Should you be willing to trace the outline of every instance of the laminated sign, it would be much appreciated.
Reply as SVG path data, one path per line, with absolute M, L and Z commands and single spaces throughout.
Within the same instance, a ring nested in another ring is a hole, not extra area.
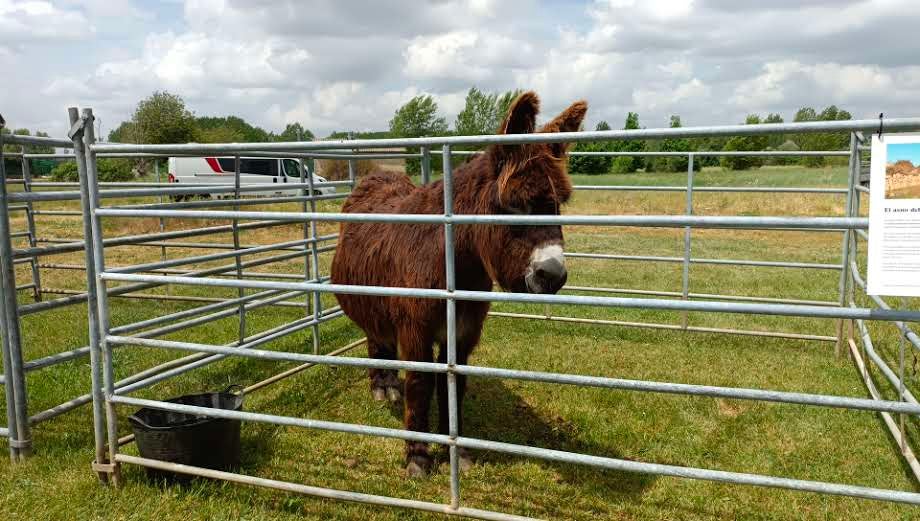
M 881 296 L 920 296 L 920 134 L 901 134 L 897 135 L 873 135 L 871 157 L 869 237 L 868 253 L 867 294 Z

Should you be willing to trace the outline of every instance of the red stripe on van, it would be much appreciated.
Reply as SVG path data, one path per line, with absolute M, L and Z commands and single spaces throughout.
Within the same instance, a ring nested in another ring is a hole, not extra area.
M 216 158 L 210 157 L 206 158 L 205 159 L 208 164 L 214 173 L 222 173 L 222 171 Z

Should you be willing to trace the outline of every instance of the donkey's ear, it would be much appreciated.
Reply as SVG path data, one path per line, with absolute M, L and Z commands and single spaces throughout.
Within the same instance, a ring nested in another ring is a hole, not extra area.
M 536 116 L 539 111 L 539 98 L 534 92 L 529 91 L 519 95 L 512 103 L 508 113 L 498 130 L 498 134 L 524 134 L 531 133 L 535 130 Z
M 586 101 L 581 100 L 574 103 L 552 120 L 544 125 L 540 132 L 543 133 L 568 132 L 574 132 L 579 130 L 586 114 L 588 106 Z M 556 158 L 564 155 L 568 148 L 568 143 L 557 143 L 550 145 Z

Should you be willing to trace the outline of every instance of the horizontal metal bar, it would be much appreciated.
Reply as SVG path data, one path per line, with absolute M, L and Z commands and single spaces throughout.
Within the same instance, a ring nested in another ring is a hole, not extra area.
M 101 190 L 98 195 L 103 199 L 114 198 L 149 197 L 161 195 L 189 195 L 201 193 L 233 193 L 237 191 L 245 193 L 283 191 L 305 190 L 309 191 L 309 183 L 282 183 L 247 185 L 242 185 L 238 188 L 233 185 L 218 185 L 214 184 L 202 185 L 186 185 L 182 183 L 174 183 L 170 186 L 164 186 L 153 188 L 132 188 Z M 80 200 L 80 191 L 37 191 L 35 192 L 13 192 L 8 195 L 9 200 L 25 202 Z M 313 187 L 322 187 L 331 186 L 329 182 L 324 183 L 318 182 L 313 184 Z M 339 183 L 334 181 L 332 187 Z
M 337 140 L 306 142 L 240 143 L 208 144 L 121 144 L 99 143 L 88 145 L 92 152 L 205 153 L 231 153 L 251 151 L 271 152 L 284 151 L 305 151 L 325 149 L 346 149 L 412 147 L 443 145 L 472 145 L 579 142 L 675 138 L 764 135 L 790 133 L 870 131 L 878 128 L 878 121 L 874 119 L 861 120 L 784 123 L 752 125 L 709 126 L 649 129 L 491 135 L 483 136 L 447 136 L 412 138 Z M 886 128 L 889 132 L 920 130 L 920 118 L 890 118 L 885 121 Z
M 363 295 L 439 299 L 454 298 L 458 300 L 489 302 L 517 302 L 541 304 L 561 304 L 608 307 L 653 309 L 675 311 L 725 312 L 733 313 L 826 318 L 861 319 L 894 321 L 899 320 L 920 321 L 920 311 L 798 305 L 648 299 L 570 295 L 560 295 L 470 291 L 462 290 L 451 292 L 435 289 L 283 282 L 275 281 L 236 280 L 131 274 L 116 274 L 105 272 L 98 276 L 106 280 L 147 282 L 258 289 L 280 289 Z
M 316 325 L 344 316 L 339 307 L 323 310 L 318 320 L 311 315 L 297 320 L 259 333 L 246 338 L 244 343 L 235 342 L 236 349 L 251 349 Z M 227 354 L 213 354 L 208 356 L 201 352 L 202 357 L 189 363 L 122 387 L 117 388 L 116 393 L 121 394 L 128 394 L 201 367 L 207 366 L 231 356 Z M 336 356 L 335 352 L 324 356 Z
M 681 325 L 597 319 L 592 319 L 551 315 L 525 314 L 521 313 L 499 312 L 489 311 L 489 316 L 509 318 L 515 318 L 601 325 L 607 325 L 656 329 L 660 329 L 706 333 L 731 334 L 735 335 L 780 338 L 798 340 L 820 341 L 835 342 L 837 337 L 830 336 L 777 332 L 690 326 L 685 327 Z
M 306 362 L 341 366 L 386 369 L 409 370 L 423 372 L 445 372 L 448 365 L 435 363 L 361 358 L 341 357 L 249 349 L 243 346 L 233 348 L 203 344 L 140 338 L 129 336 L 108 335 L 105 339 L 114 344 L 181 350 L 205 353 L 239 356 L 262 359 L 276 360 L 292 362 Z
M 245 278 L 281 279 L 286 280 L 304 280 L 303 274 L 289 273 L 277 273 L 244 271 L 240 274 Z M 71 264 L 41 263 L 38 268 L 81 271 L 85 271 L 86 267 L 82 265 Z M 152 273 L 174 275 L 185 275 L 196 272 L 195 270 L 181 269 L 165 269 L 159 269 L 145 270 L 144 273 Z M 236 277 L 236 274 L 228 274 L 222 276 L 232 277 Z
M 56 210 L 34 210 L 32 215 L 40 215 L 63 216 L 75 216 L 82 217 L 82 212 L 78 211 Z
M 463 365 L 454 365 L 453 372 L 463 375 L 614 389 L 749 400 L 872 411 L 896 412 L 916 415 L 920 413 L 920 406 L 903 402 L 874 400 L 841 396 L 754 389 L 685 384 L 530 371 Z M 352 357 L 343 358 L 324 355 L 314 355 L 252 349 L 229 348 L 202 344 L 110 335 L 105 339 L 114 344 L 124 344 L 160 348 L 223 354 L 260 359 L 317 363 L 329 365 L 446 373 L 451 367 L 442 363 L 402 361 Z
M 278 490 L 329 499 L 355 502 L 383 506 L 405 508 L 448 515 L 496 521 L 536 521 L 530 518 L 464 507 L 453 508 L 449 505 L 422 501 L 375 495 L 319 487 L 309 486 L 282 481 L 166 462 L 122 454 L 116 454 L 116 461 L 167 471 Z
M 891 414 L 887 413 L 879 413 L 881 416 L 894 442 L 898 447 L 902 456 L 914 475 L 915 479 L 920 480 L 920 463 L 917 459 Z M 860 352 L 856 344 L 852 338 L 848 338 L 847 342 L 850 348 L 851 355 L 864 382 L 870 394 L 875 399 L 881 399 L 881 396 L 868 373 Z
M 242 297 L 231 298 L 224 301 L 174 313 L 122 326 L 116 327 L 111 330 L 113 334 L 122 334 L 129 333 L 168 322 L 173 322 L 190 317 L 235 306 L 263 298 L 272 297 L 283 293 L 282 290 L 270 290 Z M 58 364 L 82 357 L 89 353 L 89 346 L 85 346 L 64 352 L 54 354 L 25 362 L 22 367 L 27 372 Z M 290 292 L 285 295 L 285 299 L 300 292 Z M 253 309 L 260 306 L 246 308 Z
M 413 431 L 317 420 L 296 418 L 242 411 L 201 407 L 170 402 L 166 402 L 130 397 L 117 394 L 107 397 L 107 401 L 118 404 L 138 406 L 204 416 L 306 428 L 366 435 L 446 445 L 450 442 L 450 437 L 445 435 Z
M 159 268 L 172 267 L 183 265 L 192 264 L 237 257 L 270 251 L 286 249 L 290 247 L 301 246 L 315 242 L 310 239 L 299 239 L 293 241 L 264 245 L 224 252 L 188 257 L 135 265 L 112 268 L 108 268 L 108 271 L 114 273 L 130 273 L 146 271 Z
M 194 367 L 192 363 L 206 355 L 192 355 L 192 356 L 170 361 L 147 369 L 114 383 L 117 390 L 130 388 L 134 389 L 152 384 L 160 380 L 154 380 L 157 376 L 172 371 L 175 375 L 205 364 L 199 364 Z M 85 394 L 35 414 L 29 418 L 31 424 L 37 424 L 59 416 L 88 403 L 92 400 L 92 394 Z M 268 332 L 262 332 L 244 339 L 248 341 L 255 341 L 265 336 Z M 258 303 L 249 304 L 249 310 L 269 304 L 267 299 Z M 165 331 L 148 331 L 140 334 L 140 336 L 148 335 L 165 334 Z M 196 324 L 187 324 L 179 328 L 172 328 L 176 330 L 189 327 Z M 234 342 L 227 345 L 235 345 L 239 342 Z M 273 297 L 273 300 L 278 300 L 278 297 Z M 273 328 L 270 332 L 280 328 Z M 167 379 L 170 375 L 160 379 Z M 140 382 L 147 382 L 140 386 Z
M 789 304 L 798 304 L 824 306 L 839 306 L 839 301 L 829 301 L 765 297 L 741 295 L 731 295 L 688 292 L 688 298 L 749 302 L 755 302 Z M 684 293 L 676 291 L 643 290 L 639 289 L 595 287 L 567 285 L 562 288 L 564 290 L 586 292 L 592 292 L 622 294 L 644 295 L 674 297 L 682 297 Z
M 59 139 L 48 137 L 13 134 L 3 134 L 3 140 L 5 144 L 33 145 L 57 147 L 58 148 L 73 148 L 74 144 L 71 140 Z M 7 152 L 2 155 L 6 156 Z
M 344 222 L 371 222 L 421 224 L 434 224 L 539 225 L 587 225 L 653 227 L 739 228 L 748 229 L 770 228 L 783 229 L 868 229 L 868 218 L 832 217 L 751 217 L 729 216 L 643 215 L 490 215 L 462 214 L 448 217 L 437 214 L 413 214 L 297 212 L 261 212 L 150 210 L 126 210 L 107 208 L 96 209 L 96 215 L 107 217 L 154 217 L 200 219 L 274 220 L 292 222 L 315 221 Z
M 158 240 L 183 238 L 231 232 L 233 227 L 229 225 L 224 225 L 156 233 L 108 238 L 103 241 L 104 247 L 109 247 L 131 245 Z M 14 250 L 14 257 L 18 258 L 69 253 L 83 250 L 86 246 L 85 241 L 81 240 L 69 243 L 38 247 L 18 249 Z M 283 225 L 275 221 L 248 222 L 239 225 L 239 230 L 251 230 Z
M 846 194 L 848 189 L 842 188 L 795 187 L 742 187 L 720 186 L 693 187 L 693 192 L 742 193 L 815 193 L 838 194 Z M 574 190 L 597 191 L 650 191 L 687 192 L 687 186 L 656 186 L 634 185 L 573 185 Z
M 277 374 L 248 386 L 243 389 L 243 394 L 248 394 L 301 372 L 318 365 L 314 363 L 305 363 Z M 342 347 L 327 353 L 328 356 L 337 356 L 345 353 L 361 345 L 366 343 L 367 339 L 363 338 L 348 344 Z
M 837 156 L 846 157 L 850 155 L 849 150 L 829 151 L 772 151 L 766 150 L 754 151 L 698 150 L 696 151 L 573 151 L 568 152 L 569 156 L 584 157 L 673 157 L 704 156 L 745 157 L 752 156 L 776 157 L 797 156 L 801 157 L 816 156 Z M 451 155 L 465 156 L 483 154 L 482 150 L 465 151 L 451 150 Z M 431 154 L 442 154 L 442 149 L 432 149 Z
M 901 388 L 901 380 L 875 350 L 869 331 L 864 321 L 858 320 L 856 322 L 860 333 L 862 344 L 871 361 L 875 364 L 896 391 Z M 899 393 L 905 401 L 915 404 L 920 404 L 910 391 L 905 385 L 903 389 L 903 393 Z
M 151 203 L 132 205 L 117 205 L 112 207 L 123 209 L 131 208 L 166 209 L 204 208 L 234 205 L 263 205 L 294 202 L 313 201 L 327 201 L 347 198 L 350 193 L 334 193 L 309 196 L 295 196 L 271 197 L 244 199 L 227 199 L 195 201 L 188 201 L 168 203 Z
M 894 321 L 894 324 L 911 344 L 916 349 L 920 350 L 920 337 L 908 326 L 902 321 Z M 864 292 L 866 291 L 866 284 L 861 275 L 855 261 L 851 261 L 851 274 L 856 285 Z M 892 310 L 891 306 L 878 295 L 866 295 L 883 310 Z
M 854 186 L 854 190 L 868 194 L 870 193 L 870 189 L 867 187 L 858 184 Z
M 496 451 L 514 455 L 567 463 L 572 463 L 614 470 L 718 482 L 787 489 L 824 494 L 915 504 L 920 504 L 920 493 L 864 487 L 858 486 L 769 476 L 644 462 L 595 456 L 463 437 L 459 437 L 456 442 L 457 446 L 470 449 Z
M 8 429 L 4 427 L 0 427 L 0 437 L 4 437 L 8 438 L 9 437 L 9 433 Z
M 806 268 L 836 270 L 842 269 L 842 265 L 836 264 L 808 263 L 773 261 L 767 261 L 724 259 L 695 259 L 691 258 L 688 262 L 698 264 L 711 264 L 745 266 L 792 268 Z M 634 261 L 651 262 L 662 262 L 681 263 L 686 261 L 682 257 L 648 256 L 617 255 L 611 254 L 565 252 L 564 257 L 579 258 Z

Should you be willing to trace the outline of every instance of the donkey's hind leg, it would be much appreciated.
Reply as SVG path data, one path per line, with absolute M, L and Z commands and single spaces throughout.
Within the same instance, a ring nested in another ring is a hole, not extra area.
M 387 400 L 394 403 L 398 402 L 401 398 L 401 384 L 398 377 L 398 371 L 394 370 L 379 369 L 371 368 L 369 372 L 372 393 L 374 400 L 379 401 Z M 395 345 L 368 337 L 368 351 L 371 358 L 387 360 L 396 360 L 396 350 Z

